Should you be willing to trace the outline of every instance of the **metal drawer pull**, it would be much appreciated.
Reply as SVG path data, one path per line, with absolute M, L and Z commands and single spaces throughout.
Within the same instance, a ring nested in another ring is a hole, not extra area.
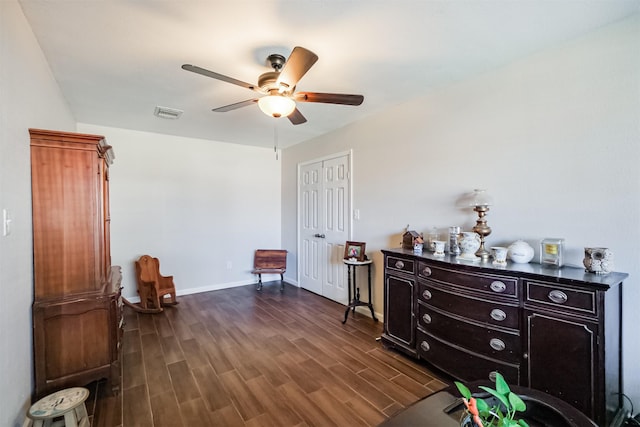
M 402 261 L 398 260 L 395 264 L 395 268 L 399 269 L 403 269 L 404 267 L 404 263 Z
M 426 341 L 422 341 L 420 345 L 421 349 L 425 351 L 429 351 L 430 350 L 430 346 Z
M 501 351 L 505 350 L 506 346 L 506 344 L 501 340 L 496 338 L 492 338 L 489 343 L 492 349 L 493 349 L 497 351 Z
M 506 289 L 506 284 L 500 281 L 493 281 L 490 286 L 491 290 L 498 293 L 504 292 Z
M 491 382 L 495 382 L 496 380 L 497 374 L 496 376 L 496 371 L 491 371 L 488 376 Z
M 425 267 L 423 270 L 423 275 L 429 277 L 427 276 L 431 276 L 432 272 L 430 268 L 429 267 Z
M 430 300 L 432 297 L 432 295 L 430 291 L 428 290 L 424 290 L 422 294 L 423 298 L 426 300 Z
M 553 290 L 549 292 L 548 297 L 552 302 L 560 304 L 567 302 L 568 298 L 568 296 L 563 292 L 559 290 Z
M 507 314 L 503 311 L 499 309 L 493 309 L 490 314 L 491 318 L 494 320 L 499 321 L 503 321 L 507 318 Z
M 422 318 L 425 324 L 430 324 L 432 320 L 431 316 L 430 315 L 425 313 Z

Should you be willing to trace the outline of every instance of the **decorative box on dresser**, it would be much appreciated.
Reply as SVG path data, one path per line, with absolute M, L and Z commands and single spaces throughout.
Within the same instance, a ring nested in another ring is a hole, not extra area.
M 33 325 L 34 335 L 35 393 L 37 399 L 52 391 L 71 386 L 81 386 L 103 378 L 108 380 L 114 393 L 119 391 L 121 376 L 121 344 L 123 325 L 120 267 L 111 265 L 110 247 L 109 166 L 113 161 L 113 151 L 102 136 L 34 129 L 30 129 L 32 190 L 34 275 Z
M 382 342 L 409 355 L 423 359 L 454 378 L 466 382 L 491 378 L 497 370 L 511 383 L 540 390 L 560 398 L 576 407 L 600 425 L 609 425 L 622 406 L 622 358 L 621 321 L 622 282 L 628 274 L 612 273 L 601 275 L 586 273 L 583 269 L 566 266 L 558 269 L 537 264 L 512 264 L 502 267 L 480 262 L 460 260 L 453 256 L 437 257 L 428 252 L 419 255 L 404 249 L 383 250 L 385 262 L 384 289 L 384 328 Z

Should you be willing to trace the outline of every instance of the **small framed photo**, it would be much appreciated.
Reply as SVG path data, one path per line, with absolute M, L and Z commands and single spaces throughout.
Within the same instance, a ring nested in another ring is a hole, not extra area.
M 354 259 L 361 262 L 366 260 L 365 251 L 366 242 L 359 242 L 347 241 L 345 245 L 345 249 L 344 258 L 345 259 L 353 260 Z
M 558 238 L 545 238 L 540 243 L 540 264 L 545 265 L 551 265 L 557 267 L 562 267 L 563 263 L 564 239 Z

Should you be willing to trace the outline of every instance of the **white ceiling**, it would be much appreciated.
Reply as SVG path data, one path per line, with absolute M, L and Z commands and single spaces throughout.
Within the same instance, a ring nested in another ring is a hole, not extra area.
M 419 96 L 439 86 L 489 70 L 640 12 L 640 0 L 242 0 L 19 0 L 64 95 L 78 122 L 266 147 L 273 146 L 276 126 L 280 147 L 299 143 Z M 270 53 L 288 54 L 297 44 L 315 52 L 320 59 L 300 81 L 296 90 L 363 94 L 365 99 L 361 107 L 305 103 L 297 105 L 309 122 L 294 127 L 287 119 L 273 119 L 263 114 L 256 104 L 221 114 L 210 109 L 255 97 L 250 90 L 182 70 L 181 64 L 190 63 L 253 84 L 261 73 L 271 70 L 264 63 Z M 180 120 L 161 119 L 152 114 L 156 105 L 185 110 Z

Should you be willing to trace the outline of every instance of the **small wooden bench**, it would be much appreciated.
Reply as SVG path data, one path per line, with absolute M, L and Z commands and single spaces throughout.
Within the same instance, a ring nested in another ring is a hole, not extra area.
M 262 274 L 280 274 L 281 280 L 281 285 L 280 290 L 284 291 L 284 281 L 283 276 L 286 269 L 286 264 L 287 250 L 275 250 L 259 249 L 255 251 L 254 262 L 254 268 L 251 273 L 258 275 L 259 282 L 258 282 L 256 290 L 262 290 Z

